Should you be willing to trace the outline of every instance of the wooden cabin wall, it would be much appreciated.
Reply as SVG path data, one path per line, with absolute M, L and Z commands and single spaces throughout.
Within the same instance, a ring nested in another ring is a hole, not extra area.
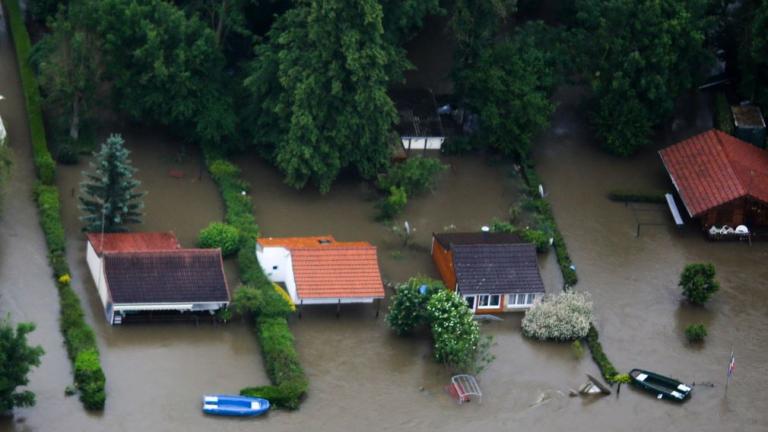
M 452 291 L 456 289 L 456 278 L 453 266 L 453 260 L 452 253 L 441 246 L 440 243 L 433 238 L 432 258 L 441 276 L 441 278 L 448 289 Z

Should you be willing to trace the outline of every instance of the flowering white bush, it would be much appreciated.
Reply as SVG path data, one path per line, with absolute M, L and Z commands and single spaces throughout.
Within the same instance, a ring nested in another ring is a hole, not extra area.
M 593 317 L 591 300 L 588 294 L 571 290 L 558 295 L 546 295 L 542 302 L 527 311 L 522 322 L 523 334 L 529 337 L 544 340 L 566 341 L 581 338 L 587 335 Z
M 457 370 L 470 371 L 476 364 L 480 335 L 478 323 L 473 320 L 473 314 L 462 297 L 453 292 L 445 290 L 440 290 L 432 296 L 427 305 L 427 313 L 431 326 L 434 343 L 434 356 L 437 361 L 447 364 Z

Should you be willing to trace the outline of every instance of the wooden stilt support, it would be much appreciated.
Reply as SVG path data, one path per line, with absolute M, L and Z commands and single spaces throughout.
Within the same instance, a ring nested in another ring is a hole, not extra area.
M 377 318 L 379 317 L 380 307 L 381 299 L 376 299 L 376 313 L 375 317 Z
M 340 315 L 340 311 L 341 299 L 339 299 L 337 304 L 336 317 L 338 319 Z
M 300 320 L 302 317 L 302 313 L 303 299 L 301 299 L 299 304 L 298 311 L 298 316 Z

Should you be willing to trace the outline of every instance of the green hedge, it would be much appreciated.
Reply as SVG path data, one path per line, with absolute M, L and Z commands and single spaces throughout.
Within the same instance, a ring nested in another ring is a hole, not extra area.
M 538 215 L 541 222 L 551 232 L 555 249 L 557 259 L 566 287 L 574 286 L 578 281 L 577 275 L 567 249 L 567 246 L 561 232 L 558 228 L 549 202 L 539 196 L 538 186 L 541 182 L 531 163 L 524 161 L 521 165 L 524 179 L 529 189 L 528 193 L 531 200 L 530 205 Z
M 39 87 L 36 77 L 28 60 L 31 52 L 31 42 L 17 0 L 7 0 L 2 3 L 5 8 L 5 15 L 8 19 L 12 37 L 15 47 L 24 96 L 26 102 L 27 114 L 33 148 L 34 161 L 39 180 L 45 185 L 53 185 L 55 177 L 55 163 L 48 149 L 42 113 Z
M 715 128 L 732 135 L 734 134 L 734 120 L 730 105 L 724 93 L 719 92 L 715 94 L 714 103 L 713 118 Z
M 284 314 L 285 310 L 266 311 L 262 306 L 256 310 L 255 330 L 260 344 L 267 373 L 273 386 L 248 387 L 241 390 L 241 394 L 268 399 L 275 406 L 290 409 L 297 409 L 308 388 L 308 380 L 300 364 L 293 337 Z M 259 232 L 253 213 L 252 201 L 248 195 L 249 185 L 239 178 L 240 172 L 238 167 L 224 159 L 222 155 L 211 149 L 204 148 L 205 159 L 210 173 L 220 190 L 225 206 L 225 221 L 238 229 L 240 240 L 238 262 L 242 283 L 261 291 L 265 298 L 277 296 L 272 284 L 264 274 L 255 255 L 256 242 Z M 260 301 L 261 306 L 269 303 Z
M 604 353 L 602 346 L 599 340 L 599 333 L 592 323 L 586 337 L 587 344 L 590 350 L 593 359 L 600 369 L 602 375 L 606 381 L 610 383 L 615 382 L 618 372 L 614 366 Z
M 626 202 L 655 203 L 661 204 L 666 203 L 665 192 L 663 191 L 651 191 L 633 190 L 615 189 L 608 192 L 608 198 L 613 201 Z
M 60 304 L 60 327 L 70 359 L 73 364 L 75 384 L 80 391 L 80 399 L 87 409 L 102 409 L 105 402 L 105 377 L 100 365 L 98 349 L 93 331 L 86 322 L 80 301 L 70 285 L 70 273 L 66 258 L 64 229 L 61 220 L 60 202 L 58 189 L 54 185 L 56 166 L 47 146 L 38 82 L 28 62 L 31 45 L 30 39 L 17 1 L 10 0 L 3 3 L 16 50 L 17 60 L 25 98 L 35 166 L 40 184 L 35 189 L 35 200 L 38 206 L 41 227 L 44 233 L 49 252 L 49 260 L 58 287 Z

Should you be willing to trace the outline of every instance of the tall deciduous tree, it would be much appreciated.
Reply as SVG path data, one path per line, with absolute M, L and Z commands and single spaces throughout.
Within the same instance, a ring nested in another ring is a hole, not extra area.
M 136 171 L 129 158 L 129 150 L 125 148 L 123 138 L 119 135 L 112 134 L 102 145 L 99 151 L 94 154 L 94 159 L 91 163 L 92 171 L 83 173 L 85 179 L 81 184 L 80 208 L 84 215 L 80 218 L 86 224 L 85 230 L 91 232 L 114 232 L 125 231 L 125 225 L 141 222 L 141 210 L 143 206 L 141 199 L 145 193 L 135 192 L 140 182 L 133 177 Z
M 41 358 L 44 353 L 43 347 L 37 346 L 29 346 L 26 336 L 35 329 L 35 325 L 31 323 L 19 323 L 14 327 L 7 318 L 0 319 L 0 414 L 16 407 L 34 406 L 35 402 L 35 395 L 30 391 L 16 391 L 18 387 L 28 384 L 28 375 L 31 369 L 40 365 Z
M 253 126 L 251 133 L 254 141 L 274 159 L 276 165 L 285 175 L 287 184 L 300 188 L 311 182 L 323 192 L 327 192 L 342 169 L 351 168 L 363 177 L 370 178 L 386 164 L 390 150 L 392 126 L 396 119 L 396 110 L 386 91 L 392 62 L 400 61 L 395 49 L 384 40 L 381 5 L 376 0 L 336 0 L 318 1 L 300 0 L 294 7 L 279 18 L 270 31 L 266 42 L 258 45 L 245 85 L 249 92 L 249 110 L 246 122 Z
M 739 54 L 740 89 L 744 97 L 760 104 L 764 110 L 768 110 L 768 0 L 753 0 L 742 2 L 739 18 L 735 24 L 739 30 L 740 41 Z
M 67 119 L 69 136 L 73 142 L 79 139 L 82 121 L 88 118 L 93 107 L 97 88 L 101 83 L 100 40 L 88 26 L 86 13 L 83 2 L 75 2 L 68 8 L 62 8 L 50 23 L 51 33 L 47 35 L 36 45 L 34 56 L 38 65 L 39 78 L 46 95 L 46 104 Z
M 471 65 L 485 48 L 492 44 L 506 19 L 516 11 L 517 0 L 453 0 L 449 2 L 450 17 L 450 23 L 457 46 L 457 67 L 461 68 L 465 65 Z
M 658 125 L 672 113 L 676 98 L 696 84 L 699 74 L 710 57 L 705 48 L 705 31 L 710 24 L 707 14 L 709 0 L 576 0 L 577 18 L 582 34 L 579 43 L 583 50 L 582 66 L 585 76 L 590 82 L 595 97 L 591 117 L 597 134 L 610 152 L 628 156 L 648 142 L 652 126 Z
M 103 52 L 106 78 L 111 82 L 113 97 L 119 109 L 137 119 L 173 126 L 189 137 L 207 144 L 219 144 L 234 135 L 235 119 L 231 97 L 225 90 L 223 73 L 224 59 L 217 46 L 215 33 L 196 17 L 188 17 L 174 5 L 161 0 L 87 0 L 89 10 L 93 13 L 97 32 L 103 39 Z
M 559 63 L 563 55 L 556 37 L 548 37 L 547 34 L 557 35 L 558 30 L 537 21 L 520 27 L 510 39 L 482 49 L 476 61 L 459 70 L 456 81 L 457 91 L 469 108 L 480 116 L 479 140 L 504 154 L 517 157 L 527 158 L 532 138 L 549 124 L 549 118 L 554 109 L 550 96 L 556 84 L 561 81 L 562 73 Z

